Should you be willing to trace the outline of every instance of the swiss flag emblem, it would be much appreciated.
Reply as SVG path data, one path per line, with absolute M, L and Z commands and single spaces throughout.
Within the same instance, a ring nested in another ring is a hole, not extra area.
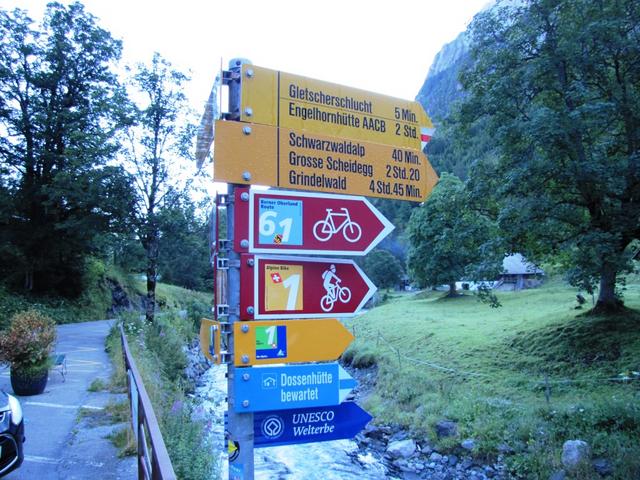
M 273 283 L 282 283 L 282 278 L 279 273 L 271 273 L 271 276 Z

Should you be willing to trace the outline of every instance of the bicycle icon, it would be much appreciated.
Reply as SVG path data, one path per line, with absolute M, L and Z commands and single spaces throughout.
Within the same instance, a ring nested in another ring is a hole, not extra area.
M 313 233 L 316 239 L 323 242 L 328 240 L 341 231 L 346 241 L 352 243 L 356 242 L 360 239 L 362 232 L 360 225 L 351 220 L 348 209 L 343 207 L 342 213 L 333 211 L 333 209 L 326 209 L 327 213 L 326 218 L 315 223 L 313 229 Z M 336 225 L 336 219 L 342 218 L 341 222 Z
M 323 286 L 327 293 L 321 298 L 320 305 L 323 311 L 327 312 L 331 311 L 334 305 L 338 300 L 344 303 L 348 303 L 351 298 L 351 292 L 349 288 L 340 286 L 341 280 L 336 274 L 336 269 L 335 265 L 331 265 L 330 268 L 323 273 Z
M 339 300 L 343 303 L 348 303 L 351 298 L 351 290 L 347 287 L 342 287 L 338 284 L 335 284 L 333 290 L 322 297 L 320 303 L 321 307 L 323 311 L 327 312 L 331 311 L 335 302 Z

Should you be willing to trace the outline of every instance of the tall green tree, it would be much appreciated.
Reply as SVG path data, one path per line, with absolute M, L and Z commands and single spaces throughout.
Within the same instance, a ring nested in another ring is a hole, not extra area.
M 400 286 L 404 273 L 404 269 L 402 263 L 391 253 L 385 249 L 377 248 L 364 257 L 362 264 L 366 273 L 375 285 L 381 288 L 390 288 Z
M 451 114 L 438 125 L 433 137 L 426 147 L 425 151 L 431 164 L 438 173 L 447 172 L 455 175 L 463 181 L 468 181 L 470 171 L 476 163 L 488 161 L 494 156 L 495 144 L 493 139 L 481 125 L 476 125 L 463 136 L 459 134 L 460 123 L 459 112 L 455 105 Z
M 208 231 L 208 219 L 199 218 L 195 204 L 184 196 L 181 200 L 174 203 L 172 207 L 163 209 L 160 215 L 160 223 L 161 233 L 159 249 L 161 254 L 159 258 L 158 271 L 163 281 L 190 289 L 202 291 L 213 291 L 213 271 L 210 262 Z
M 124 93 L 112 71 L 121 54 L 121 43 L 97 25 L 95 18 L 78 2 L 67 6 L 52 2 L 47 8 L 42 25 L 36 26 L 24 10 L 0 11 L 0 178 L 0 195 L 2 202 L 0 213 L 0 264 L 4 279 L 15 280 L 20 277 L 26 289 L 37 291 L 56 291 L 71 295 L 79 293 L 84 257 L 96 250 L 95 239 L 121 222 L 131 197 L 127 181 L 121 168 L 109 164 L 118 146 L 114 134 L 121 124 L 120 109 Z
M 192 142 L 195 137 L 195 127 L 184 91 L 188 76 L 172 68 L 171 64 L 156 52 L 149 65 L 138 64 L 133 73 L 130 84 L 132 90 L 131 95 L 135 100 L 134 111 L 135 125 L 128 130 L 125 154 L 127 165 L 134 178 L 136 188 L 135 221 L 137 233 L 146 254 L 147 299 L 146 304 L 146 320 L 153 323 L 156 304 L 156 289 L 160 251 L 160 240 L 162 232 L 161 217 L 162 210 L 171 210 L 189 191 L 192 177 L 195 173 L 195 163 L 191 158 Z
M 500 270 L 504 254 L 496 237 L 496 229 L 492 222 L 471 208 L 469 195 L 463 182 L 454 175 L 443 173 L 433 192 L 426 202 L 413 211 L 407 229 L 410 246 L 407 263 L 410 274 L 423 286 L 449 285 L 449 296 L 456 296 L 456 282 L 465 278 L 476 280 L 492 279 Z
M 531 258 L 560 254 L 570 272 L 571 283 L 590 290 L 600 284 L 595 312 L 617 311 L 622 304 L 616 293 L 616 281 L 629 267 L 628 245 L 640 236 L 640 43 L 640 3 L 616 0 L 531 0 L 526 2 L 496 7 L 478 15 L 472 24 L 473 66 L 461 79 L 469 94 L 462 112 L 466 127 L 482 126 L 490 133 L 500 151 L 496 161 L 483 163 L 477 173 L 476 190 L 480 196 L 492 195 L 497 201 L 500 226 L 511 245 Z

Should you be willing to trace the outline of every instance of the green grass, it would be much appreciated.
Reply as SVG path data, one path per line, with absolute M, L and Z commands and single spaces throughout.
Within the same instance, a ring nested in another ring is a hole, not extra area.
M 471 295 L 453 299 L 443 298 L 443 293 L 429 291 L 392 297 L 387 303 L 347 323 L 357 337 L 343 359 L 358 366 L 378 365 L 377 387 L 365 403 L 378 421 L 399 423 L 437 442 L 433 427 L 438 420 L 448 418 L 458 421 L 460 437 L 439 442 L 445 447 L 452 447 L 462 439 L 472 437 L 479 442 L 478 455 L 495 457 L 499 444 L 506 443 L 517 451 L 508 460 L 513 473 L 524 478 L 546 478 L 560 467 L 560 454 L 564 440 L 580 438 L 590 443 L 596 456 L 606 457 L 615 464 L 615 478 L 637 478 L 640 472 L 640 380 L 618 381 L 625 372 L 640 371 L 640 283 L 629 283 L 625 292 L 626 313 L 611 318 L 585 315 L 586 310 L 576 310 L 575 290 L 554 279 L 539 289 L 498 295 L 503 308 L 493 309 L 480 303 Z
M 118 457 L 122 458 L 124 457 L 136 455 L 137 453 L 136 439 L 130 426 L 124 427 L 113 432 L 108 437 L 109 439 L 118 450 Z
M 195 329 L 197 309 L 187 308 L 188 316 L 181 315 L 175 310 L 171 310 L 162 315 L 157 315 L 153 325 L 149 325 L 136 314 L 124 315 L 122 320 L 128 339 L 128 344 L 137 366 L 150 399 L 175 471 L 179 478 L 187 480 L 199 480 L 211 478 L 217 469 L 215 458 L 210 454 L 212 447 L 205 434 L 206 426 L 203 421 L 192 419 L 193 404 L 186 392 L 193 387 L 184 378 L 186 359 L 182 346 L 191 341 L 198 333 Z M 126 379 L 123 366 L 119 329 L 113 327 L 107 339 L 107 348 L 116 366 L 114 377 L 110 383 L 118 384 Z M 112 435 L 112 440 L 123 454 L 131 450 L 129 434 L 126 430 Z M 189 292 L 182 292 L 174 287 L 167 290 L 188 300 Z M 194 294 L 194 302 L 201 298 Z
M 95 378 L 92 382 L 88 388 L 89 393 L 90 392 L 98 392 L 108 390 L 109 383 L 104 380 L 105 379 L 99 378 Z

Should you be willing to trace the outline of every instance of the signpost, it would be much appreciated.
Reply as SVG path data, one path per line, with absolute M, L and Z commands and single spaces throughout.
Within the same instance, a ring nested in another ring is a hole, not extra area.
M 263 185 L 311 191 L 318 191 L 422 202 L 426 199 L 439 179 L 422 150 L 376 143 L 370 141 L 339 138 L 311 132 L 254 124 L 244 124 L 240 122 L 218 121 L 216 125 L 215 160 L 214 177 L 216 181 Z
M 353 261 L 339 258 L 297 257 L 292 255 L 365 255 L 393 230 L 393 226 L 363 196 L 423 202 L 439 179 L 422 151 L 434 128 L 420 104 L 247 64 L 245 60 L 235 59 L 221 77 L 229 89 L 229 110 L 216 125 L 214 180 L 229 183 L 228 193 L 218 206 L 226 207 L 227 238 L 216 238 L 213 258 L 218 272 L 214 321 L 203 320 L 200 333 L 201 348 L 212 362 L 227 364 L 228 412 L 226 429 L 230 480 L 252 480 L 254 476 L 253 445 L 261 447 L 351 438 L 372 418 L 353 402 L 342 403 L 357 383 L 336 363 L 303 363 L 336 360 L 354 338 L 335 317 L 355 316 L 377 289 Z M 250 190 L 242 185 L 258 185 L 337 194 Z
M 241 278 L 243 289 L 241 294 L 240 313 L 243 319 L 331 318 L 337 316 L 347 317 L 356 315 L 377 290 L 375 286 L 353 260 L 333 258 L 299 257 L 244 255 L 241 264 Z
M 236 223 L 239 235 L 236 239 L 248 238 L 249 244 L 247 250 L 252 253 L 363 255 L 369 252 L 393 230 L 393 226 L 365 197 L 271 190 L 264 191 L 251 189 L 248 202 L 237 202 L 236 215 Z M 248 189 L 240 188 L 237 193 L 243 198 Z M 242 231 L 241 224 L 248 227 L 246 231 Z
M 353 340 L 353 336 L 338 319 L 306 320 L 285 321 L 279 320 L 243 322 L 234 324 L 235 349 L 234 356 L 234 363 L 238 366 L 274 364 L 281 363 L 297 363 L 336 360 Z
M 236 412 L 250 412 L 272 410 L 280 410 L 337 405 L 343 402 L 356 384 L 355 380 L 337 363 L 323 363 L 321 364 L 310 364 L 243 368 L 240 375 L 236 375 L 234 382 L 236 398 L 234 408 Z
M 254 480 L 253 414 L 249 413 L 237 414 L 234 408 L 238 401 L 234 387 L 236 377 L 242 374 L 242 369 L 236 367 L 230 363 L 227 368 L 227 394 L 229 410 L 228 415 L 228 425 L 225 429 L 225 434 L 229 449 L 228 480 Z M 217 253 L 226 257 L 228 268 L 226 278 L 227 305 L 219 305 L 224 299 L 216 298 L 216 319 L 232 327 L 235 322 L 239 321 L 240 287 L 240 269 L 239 265 L 240 253 L 229 247 L 234 244 L 235 226 L 234 220 L 235 216 L 234 185 L 230 184 L 228 188 L 228 194 L 226 208 L 227 241 L 216 244 Z M 240 101 L 240 71 L 243 60 L 235 59 L 230 62 L 230 71 L 225 75 L 224 82 L 229 88 L 229 117 L 235 119 L 239 119 Z M 234 343 L 233 335 L 224 334 L 229 351 L 233 351 Z
M 433 132 L 433 125 L 419 103 L 291 74 L 250 65 L 243 65 L 241 85 L 241 121 L 288 128 L 339 137 L 361 140 L 422 151 L 422 143 Z
M 276 411 L 258 412 L 254 413 L 254 441 L 255 447 L 266 447 L 327 441 L 352 438 L 365 427 L 372 417 L 355 403 L 348 401 L 335 406 Z

